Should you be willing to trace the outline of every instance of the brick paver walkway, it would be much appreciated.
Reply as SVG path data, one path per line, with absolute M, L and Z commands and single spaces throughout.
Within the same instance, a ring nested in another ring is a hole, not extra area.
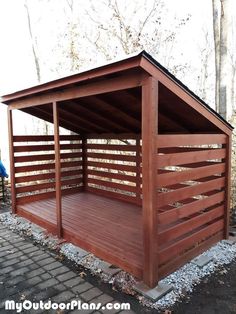
M 5 300 L 14 300 L 18 302 L 22 300 L 39 301 L 41 300 L 46 301 L 50 299 L 55 302 L 66 302 L 72 300 L 80 300 L 84 302 L 92 302 L 105 304 L 109 302 L 121 302 L 114 298 L 113 293 L 109 294 L 98 287 L 95 286 L 59 261 L 49 251 L 45 251 L 36 246 L 29 240 L 24 239 L 0 224 L 0 313 L 6 313 L 4 308 L 5 304 Z M 70 313 L 126 313 L 142 313 L 140 305 L 140 311 L 136 309 L 129 311 L 112 310 L 88 311 L 70 311 Z M 45 313 L 45 310 L 32 310 L 26 313 Z M 66 311 L 62 312 L 52 311 L 49 313 L 65 313 Z

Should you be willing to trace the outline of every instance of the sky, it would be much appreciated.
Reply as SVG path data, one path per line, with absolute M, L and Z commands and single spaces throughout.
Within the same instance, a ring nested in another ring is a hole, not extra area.
M 0 40 L 1 44 L 0 53 L 0 95 L 37 84 L 32 53 L 27 21 L 25 9 L 23 4 L 25 0 L 0 0 Z M 204 25 L 209 18 L 209 13 L 211 9 L 211 0 L 203 0 L 193 1 L 181 0 L 177 1 L 173 0 L 165 0 L 165 2 L 174 14 L 179 15 L 190 14 L 193 16 L 185 29 L 182 38 L 182 45 L 184 45 L 184 49 L 189 51 L 189 55 L 194 59 L 194 54 L 196 50 L 194 46 L 201 30 L 201 25 Z M 54 16 L 52 17 L 50 10 L 46 10 L 48 7 L 48 0 L 41 0 L 41 9 L 39 14 L 38 10 L 39 6 L 35 6 L 36 13 L 34 10 L 34 3 L 38 3 L 38 0 L 28 1 L 32 14 L 42 15 L 44 19 L 44 24 L 40 23 L 40 17 L 32 27 L 35 32 L 39 33 L 44 44 L 46 53 L 51 60 L 51 43 L 54 39 L 57 33 L 56 25 L 56 19 L 61 19 L 63 14 L 60 10 L 55 11 L 56 3 L 66 2 L 63 0 L 53 0 L 49 1 L 54 5 Z M 54 77 L 50 72 L 43 75 L 44 81 L 50 80 Z M 128 1 L 120 0 L 121 5 Z M 97 60 L 94 62 L 102 63 L 102 60 Z M 82 5 L 85 1 L 78 0 Z M 37 28 L 37 24 L 40 24 L 40 30 Z M 199 21 L 198 26 L 195 22 Z M 94 1 L 96 4 L 100 1 Z

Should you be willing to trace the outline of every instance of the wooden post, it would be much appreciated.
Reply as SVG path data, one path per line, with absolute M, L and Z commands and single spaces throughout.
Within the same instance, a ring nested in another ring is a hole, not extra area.
M 62 236 L 62 211 L 61 190 L 61 170 L 60 149 L 60 144 L 59 123 L 59 116 L 57 104 L 56 102 L 53 102 L 53 113 L 54 131 L 55 161 L 55 170 L 56 190 L 56 206 L 57 226 L 57 234 L 60 239 Z
M 155 149 L 156 145 L 156 139 L 158 130 L 157 126 L 158 116 L 157 118 L 158 106 L 158 81 L 150 76 L 142 87 L 142 181 L 143 202 L 142 206 L 143 214 L 143 238 L 144 254 L 143 277 L 144 283 L 153 288 L 158 282 L 158 271 L 157 248 L 157 213 L 156 198 L 157 194 L 156 183 L 156 163 L 157 153 Z
M 12 208 L 12 213 L 15 214 L 17 210 L 16 209 L 16 198 L 15 179 L 15 170 L 14 153 L 14 149 L 13 130 L 13 126 L 12 109 L 11 111 L 8 107 L 8 125 L 9 143 L 9 147 L 10 165 L 10 171 L 11 189 Z
M 82 163 L 83 179 L 83 190 L 86 191 L 87 189 L 88 184 L 87 180 L 88 182 L 87 165 L 87 140 L 84 136 L 82 139 Z
M 232 135 L 228 135 L 230 136 L 227 136 L 227 141 L 225 146 L 226 150 L 226 161 L 225 188 L 225 194 L 226 192 L 225 201 L 225 219 L 224 234 L 224 238 L 227 239 L 228 239 L 229 235 L 229 231 L 230 213 L 231 195 L 230 190 L 231 192 L 231 161 L 232 141 Z

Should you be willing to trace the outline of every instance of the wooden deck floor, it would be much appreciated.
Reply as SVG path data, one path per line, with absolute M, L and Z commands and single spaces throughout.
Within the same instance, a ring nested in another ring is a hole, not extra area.
M 131 273 L 142 279 L 142 263 L 143 259 L 142 246 L 142 236 L 141 207 L 121 201 L 119 201 L 88 193 L 76 193 L 78 194 L 67 195 L 62 197 L 62 204 L 63 238 L 93 253 L 97 256 Z M 50 199 L 37 201 L 17 206 L 17 213 L 46 228 L 52 233 L 56 233 L 55 197 Z

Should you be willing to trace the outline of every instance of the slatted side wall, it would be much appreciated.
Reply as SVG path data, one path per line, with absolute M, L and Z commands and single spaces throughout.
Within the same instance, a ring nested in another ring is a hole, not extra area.
M 55 163 L 54 140 L 54 136 L 13 136 L 14 146 L 15 179 L 16 185 L 16 203 L 21 204 L 36 200 L 43 199 L 55 196 Z M 82 145 L 80 137 L 76 135 L 62 135 L 60 138 L 61 160 L 61 166 L 62 170 L 61 175 L 61 179 L 62 189 L 64 194 L 76 191 L 82 184 Z
M 226 156 L 226 135 L 204 134 L 198 135 L 159 135 L 157 138 L 157 170 L 158 172 L 156 185 L 158 190 L 157 194 L 158 232 L 158 252 L 159 276 L 162 277 L 170 273 L 187 261 L 201 252 L 214 243 L 223 238 L 224 218 L 226 209 L 224 205 L 226 180 L 225 176 L 226 170 L 226 164 L 225 160 Z
M 87 170 L 86 188 L 88 191 L 109 197 L 118 199 L 141 205 L 141 153 L 140 140 L 128 139 L 121 141 L 122 140 L 88 139 L 86 145 L 86 162 Z
M 4 178 L 0 176 L 0 200 L 5 200 L 5 196 L 6 192 L 5 189 L 5 185 L 4 181 L 5 179 Z

